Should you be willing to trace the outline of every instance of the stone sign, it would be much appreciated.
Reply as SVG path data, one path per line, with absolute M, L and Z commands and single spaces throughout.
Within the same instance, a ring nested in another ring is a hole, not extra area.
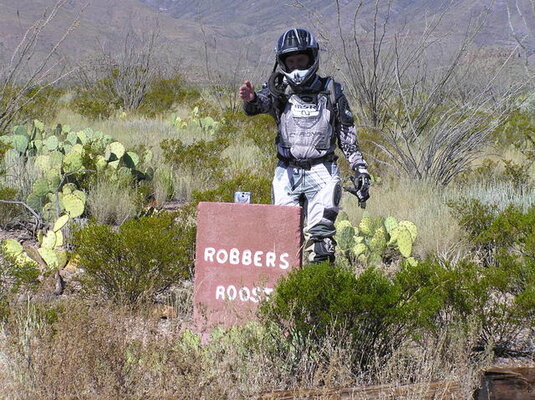
M 197 328 L 202 331 L 218 326 L 226 327 L 247 322 L 254 319 L 254 314 L 260 301 L 271 293 L 277 280 L 294 268 L 301 266 L 301 207 L 249 204 L 201 202 L 198 206 L 194 293 L 194 317 Z

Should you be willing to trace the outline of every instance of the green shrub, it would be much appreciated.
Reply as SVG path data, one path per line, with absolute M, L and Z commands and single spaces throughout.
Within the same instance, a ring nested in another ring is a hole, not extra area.
M 535 249 L 532 244 L 535 240 L 535 205 L 524 212 L 519 206 L 511 205 L 498 212 L 498 205 L 484 204 L 478 200 L 462 198 L 460 200 L 448 202 L 453 214 L 458 220 L 460 225 L 466 233 L 466 237 L 476 253 L 480 256 L 484 265 L 495 264 L 499 253 L 507 254 L 512 251 L 522 253 L 535 261 Z
M 260 148 L 263 153 L 271 157 L 275 157 L 275 145 L 276 127 L 274 119 L 269 115 L 265 114 L 257 115 L 252 118 L 246 115 L 241 110 L 237 112 L 228 112 L 224 114 L 224 122 L 219 131 L 220 135 L 229 139 L 235 139 L 236 135 L 241 135 L 245 139 L 251 140 L 256 146 Z
M 184 87 L 184 79 L 179 75 L 174 77 L 166 79 L 162 78 L 155 79 L 150 85 L 150 89 L 144 97 L 142 102 L 138 110 L 139 113 L 145 116 L 152 117 L 170 111 L 175 104 L 188 102 L 190 103 L 199 98 L 200 94 L 197 90 Z
M 14 115 L 13 120 L 7 127 L 11 127 L 11 123 L 23 124 L 34 119 L 39 119 L 47 121 L 52 121 L 56 116 L 59 109 L 59 100 L 64 91 L 61 89 L 50 86 L 42 87 L 37 86 L 25 91 L 19 104 L 23 104 L 22 108 Z M 14 98 L 19 95 L 20 88 L 7 87 L 3 89 L 3 93 L 0 97 L 0 110 L 5 110 L 10 103 L 12 103 Z
M 166 162 L 173 167 L 178 168 L 189 173 L 193 176 L 202 176 L 206 175 L 210 182 L 215 183 L 219 182 L 225 177 L 225 168 L 227 165 L 227 161 L 221 158 L 221 152 L 229 145 L 229 141 L 223 138 L 219 138 L 211 141 L 200 140 L 188 145 L 184 144 L 180 139 L 167 139 L 161 142 L 161 147 L 163 150 L 163 155 Z
M 108 118 L 117 111 L 125 107 L 126 102 L 116 90 L 114 83 L 118 78 L 121 72 L 118 70 L 113 70 L 110 75 L 90 85 L 81 86 L 75 88 L 75 95 L 70 107 L 78 113 L 91 119 Z M 168 111 L 176 104 L 185 102 L 190 103 L 196 100 L 200 97 L 200 93 L 194 89 L 185 87 L 183 78 L 179 75 L 167 78 L 157 77 L 149 82 L 145 82 L 148 88 L 136 110 L 139 114 L 149 117 L 153 117 Z M 136 90 L 134 85 L 132 85 L 132 90 Z
M 74 97 L 69 106 L 76 112 L 81 115 L 91 119 L 104 119 L 108 118 L 123 105 L 122 100 L 117 95 L 114 89 L 110 78 L 105 78 L 96 82 L 92 85 L 88 87 L 76 87 Z
M 345 331 L 354 351 L 352 364 L 358 368 L 368 368 L 378 360 L 385 360 L 398 345 L 417 332 L 417 328 L 428 324 L 440 307 L 441 302 L 440 293 L 432 290 L 422 291 L 420 286 L 408 277 L 416 277 L 421 268 L 409 266 L 404 279 L 389 279 L 379 269 L 369 268 L 357 277 L 352 272 L 326 264 L 308 266 L 292 272 L 278 283 L 275 291 L 270 300 L 262 305 L 260 311 L 264 323 L 273 323 L 287 332 L 287 340 L 298 349 L 310 349 L 311 342 L 320 349 L 323 341 L 333 332 Z M 297 350 L 298 358 L 304 356 Z
M 506 147 L 512 144 L 519 149 L 532 148 L 535 137 L 535 113 L 531 110 L 521 108 L 510 114 L 504 124 L 500 125 L 498 129 L 492 133 L 496 144 Z
M 257 204 L 271 204 L 271 181 L 261 176 L 245 174 L 241 174 L 234 178 L 222 182 L 214 189 L 198 192 L 200 191 L 193 191 L 193 203 L 197 204 L 202 201 L 211 202 L 234 202 L 234 192 L 239 191 L 251 192 L 251 202 Z
M 85 272 L 84 283 L 89 292 L 99 292 L 119 303 L 133 304 L 139 301 L 146 300 L 168 288 L 173 283 L 189 277 L 193 261 L 195 228 L 188 220 L 188 216 L 181 213 L 163 213 L 155 216 L 144 217 L 124 223 L 117 232 L 108 226 L 91 223 L 86 227 L 75 232 L 73 242 L 75 248 L 74 255 Z
M 38 119 L 46 122 L 50 122 L 54 120 L 60 107 L 59 101 L 65 90 L 48 86 L 50 87 L 38 88 L 34 88 L 26 93 L 26 97 L 34 99 L 26 105 L 21 111 L 17 119 L 18 123 L 30 121 L 34 119 Z

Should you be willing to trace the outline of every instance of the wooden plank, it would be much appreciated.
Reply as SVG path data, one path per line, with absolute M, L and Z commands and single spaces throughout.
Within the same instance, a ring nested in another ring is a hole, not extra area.
M 456 400 L 461 399 L 459 383 L 450 381 L 439 382 L 421 383 L 406 385 L 387 385 L 365 386 L 349 388 L 329 389 L 304 389 L 296 390 L 267 392 L 260 394 L 258 400 L 368 400 Z
M 513 368 L 493 368 L 486 371 L 483 376 L 481 387 L 476 393 L 476 399 L 481 400 L 535 400 L 535 367 L 515 367 Z

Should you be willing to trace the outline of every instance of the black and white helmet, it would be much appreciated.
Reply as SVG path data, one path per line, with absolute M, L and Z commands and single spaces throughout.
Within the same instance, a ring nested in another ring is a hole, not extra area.
M 319 45 L 311 33 L 304 29 L 297 28 L 286 31 L 278 40 L 276 48 L 276 54 L 277 70 L 285 75 L 286 79 L 290 85 L 295 86 L 306 85 L 318 70 L 319 62 Z M 286 56 L 302 53 L 308 54 L 310 60 L 306 69 L 302 70 L 296 69 L 290 72 L 285 63 Z

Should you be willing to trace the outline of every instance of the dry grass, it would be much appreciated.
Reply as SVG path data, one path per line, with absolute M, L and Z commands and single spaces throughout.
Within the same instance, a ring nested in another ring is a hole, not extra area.
M 101 224 L 107 224 L 120 225 L 127 220 L 132 218 L 138 213 L 140 204 L 139 196 L 134 188 L 127 183 L 116 181 L 98 180 L 89 191 L 87 199 L 87 204 L 90 216 L 94 218 Z
M 461 233 L 458 225 L 450 213 L 449 208 L 445 203 L 449 194 L 443 189 L 426 182 L 407 179 L 388 179 L 383 183 L 373 185 L 370 191 L 371 197 L 365 210 L 359 208 L 355 197 L 346 192 L 342 201 L 342 210 L 347 212 L 353 224 L 357 225 L 365 212 L 373 216 L 393 216 L 400 220 L 409 220 L 416 224 L 418 231 L 414 252 L 421 257 L 435 252 L 441 254 L 464 251 L 459 244 Z
M 292 351 L 281 351 L 269 332 L 255 324 L 215 334 L 208 344 L 203 345 L 186 329 L 191 318 L 189 307 L 175 307 L 178 314 L 174 319 L 162 320 L 151 306 L 135 311 L 107 304 L 86 303 L 71 297 L 48 306 L 23 304 L 15 307 L 9 320 L 0 326 L 0 390 L 5 400 L 78 399 L 236 399 L 249 399 L 261 392 L 277 389 L 287 389 L 354 386 L 364 384 L 405 384 L 409 382 L 426 382 L 445 379 L 461 382 L 467 393 L 473 390 L 477 372 L 483 364 L 468 358 L 469 338 L 459 336 L 457 341 L 428 338 L 423 343 L 409 342 L 398 348 L 387 364 L 378 361 L 379 367 L 375 373 L 354 371 L 348 363 L 352 349 L 347 346 L 343 332 L 332 333 L 322 344 L 320 351 L 311 352 L 296 363 Z

